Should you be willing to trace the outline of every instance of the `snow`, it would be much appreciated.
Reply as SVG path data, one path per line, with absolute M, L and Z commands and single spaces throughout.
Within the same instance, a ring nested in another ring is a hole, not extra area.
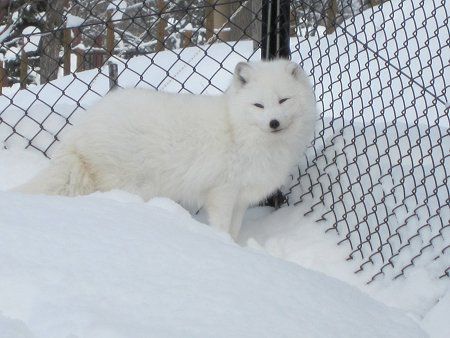
M 25 36 L 24 40 L 24 44 L 23 49 L 24 47 L 25 52 L 34 52 L 38 50 L 39 43 L 41 37 L 39 33 L 41 32 L 39 28 L 32 26 L 27 26 L 21 33 Z
M 112 16 L 111 17 L 112 20 L 121 20 L 125 11 L 127 8 L 127 4 L 125 0 L 114 0 L 107 6 L 107 11 L 111 12 Z
M 301 204 L 297 207 L 284 207 L 274 212 L 270 207 L 261 210 L 253 209 L 247 213 L 246 221 L 239 238 L 239 244 L 262 248 L 272 255 L 298 264 L 306 268 L 322 272 L 358 286 L 359 278 L 353 272 L 353 266 L 346 261 L 348 254 L 344 247 L 337 247 L 335 234 L 325 232 L 323 226 L 315 222 L 312 216 L 304 217 L 305 210 Z M 260 216 L 254 213 L 262 213 Z
M 103 337 L 140 337 L 151 332 L 158 336 L 271 337 L 275 336 L 410 337 L 423 335 L 414 321 L 431 337 L 449 337 L 450 290 L 448 278 L 436 278 L 449 259 L 433 260 L 434 254 L 448 245 L 448 226 L 442 241 L 433 241 L 435 251 L 426 251 L 406 275 L 392 281 L 395 270 L 370 285 L 365 284 L 382 262 L 375 261 L 356 275 L 361 260 L 346 261 L 349 251 L 346 242 L 336 245 L 343 232 L 325 231 L 331 227 L 330 218 L 317 223 L 324 212 L 319 207 L 305 217 L 312 204 L 308 201 L 275 211 L 270 208 L 253 208 L 247 212 L 238 247 L 225 235 L 214 231 L 200 222 L 206 222 L 202 211 L 193 218 L 178 204 L 161 198 L 144 203 L 141 198 L 120 190 L 72 199 L 57 197 L 31 197 L 0 191 L 0 238 L 4 239 L 0 253 L 0 338 Z M 425 20 L 435 4 L 426 1 L 420 9 L 409 0 L 385 2 L 381 13 L 365 12 L 337 30 L 334 46 L 319 37 L 292 39 L 292 50 L 297 43 L 312 44 L 310 59 L 305 57 L 303 66 L 318 84 L 315 89 L 324 111 L 323 139 L 334 144 L 315 163 L 320 167 L 334 161 L 342 168 L 347 164 L 336 153 L 351 158 L 371 149 L 354 137 L 364 131 L 366 140 L 377 140 L 380 152 L 389 149 L 389 157 L 394 163 L 410 149 L 412 154 L 402 164 L 402 169 L 424 168 L 414 172 L 415 181 L 425 180 L 424 188 L 416 191 L 417 199 L 424 201 L 423 190 L 434 191 L 433 182 L 445 180 L 445 165 L 438 166 L 432 175 L 425 177 L 435 165 L 432 158 L 443 158 L 442 148 L 435 147 L 438 135 L 446 135 L 449 120 L 441 117 L 446 104 L 439 101 L 423 115 L 430 92 L 425 92 L 415 103 L 415 112 L 405 106 L 413 101 L 418 82 L 403 90 L 409 76 L 426 84 L 438 73 L 434 88 L 443 93 L 448 70 L 434 55 L 439 47 L 436 43 L 447 40 L 440 19 L 445 8 L 439 7 L 433 20 Z M 29 179 L 49 162 L 41 154 L 31 151 L 32 146 L 52 154 L 54 138 L 68 122 L 75 123 L 84 110 L 108 93 L 108 68 L 104 67 L 64 77 L 43 86 L 30 86 L 22 92 L 15 86 L 4 89 L 0 101 L 0 138 L 9 150 L 0 150 L 0 190 L 7 190 Z M 119 66 L 119 85 L 125 87 L 151 87 L 166 91 L 217 94 L 225 89 L 237 62 L 258 57 L 249 41 L 160 52 L 127 60 L 116 57 L 110 60 Z M 379 59 L 391 59 L 401 68 L 408 58 L 413 55 L 409 73 L 396 76 L 388 87 L 382 85 L 392 76 Z M 392 180 L 383 179 L 372 195 L 380 199 L 382 191 L 390 191 L 402 176 L 398 165 L 392 172 Z M 396 262 L 396 269 L 423 248 L 422 241 L 413 243 Z M 399 139 L 398 148 L 388 148 L 387 139 L 396 139 L 416 120 L 408 136 Z M 359 175 L 350 164 L 347 168 L 349 181 L 341 180 L 345 189 Z M 440 229 L 433 218 L 423 240 L 429 240 Z M 411 215 L 398 209 L 391 228 L 400 224 Z M 406 235 L 417 232 L 418 222 L 410 222 L 403 229 Z M 396 54 L 397 46 L 404 46 L 411 34 L 416 34 L 419 45 L 409 43 Z M 323 180 L 340 174 L 330 166 L 324 176 L 311 179 Z M 375 50 L 381 45 L 378 59 L 362 47 L 362 43 Z M 399 111 L 406 113 L 395 121 L 397 131 L 387 126 Z M 13 132 L 11 127 L 32 141 L 30 150 L 23 151 L 29 143 Z M 425 133 L 430 138 L 417 147 L 410 147 Z M 343 28 L 353 35 L 360 43 L 350 44 Z M 423 48 L 428 38 L 424 26 L 437 35 Z M 385 158 L 380 161 L 380 173 L 391 166 Z M 394 39 L 388 39 L 403 21 L 402 32 Z M 414 14 L 414 20 L 404 20 L 401 12 Z M 76 27 L 78 18 L 69 16 L 67 23 Z M 385 225 L 378 230 L 381 237 L 389 236 Z M 302 185 L 293 188 L 292 196 L 302 192 Z M 445 184 L 436 191 L 445 199 Z M 435 200 L 430 199 L 422 204 L 434 208 Z M 343 95 L 333 102 L 331 92 Z M 340 82 L 334 82 L 334 74 L 342 74 Z M 365 163 L 358 163 L 360 171 L 368 169 Z M 447 219 L 446 209 L 441 209 L 441 218 Z M 293 61 L 300 61 L 300 55 L 293 54 Z M 380 225 L 369 218 L 372 228 Z M 348 88 L 361 97 L 356 99 Z M 358 111 L 366 117 L 353 116 Z M 385 141 L 378 136 L 385 131 Z M 363 65 L 372 71 L 361 71 Z M 385 203 L 393 203 L 391 196 Z
M 3 30 L 0 34 L 0 43 L 4 41 L 7 37 L 9 37 L 12 31 L 12 26 L 9 26 Z
M 425 337 L 417 323 L 400 311 L 383 305 L 349 285 L 320 273 L 272 257 L 258 249 L 239 247 L 226 234 L 217 232 L 194 219 L 179 205 L 167 199 L 160 198 L 144 203 L 139 197 L 118 191 L 75 198 L 24 195 L 0 191 L 0 235 L 3 243 L 0 249 L 0 333 L 8 332 L 7 338 L 30 337 L 40 338 L 67 337 L 148 337 L 149 332 L 158 337 L 297 337 L 301 336 L 316 337 Z M 18 159 L 18 151 L 0 151 L 1 173 Z M 21 159 L 28 158 L 29 163 L 36 162 L 34 156 L 23 152 Z
M 424 324 L 427 331 L 429 327 L 433 327 L 436 331 L 442 330 L 446 324 L 439 320 L 439 314 L 443 315 L 450 311 L 450 304 L 437 301 L 450 295 L 450 284 L 448 278 L 437 278 L 424 267 L 419 267 L 406 272 L 406 276 L 395 280 L 385 279 L 366 285 L 367 274 L 362 273 L 354 274 L 360 264 L 359 260 L 347 261 L 348 251 L 344 245 L 336 246 L 336 232 L 326 232 L 330 225 L 325 221 L 317 223 L 316 220 L 323 211 L 317 210 L 308 216 L 304 216 L 309 209 L 308 205 L 300 204 L 296 206 L 284 207 L 274 212 L 269 208 L 256 208 L 248 211 L 244 225 L 239 238 L 239 243 L 244 246 L 261 249 L 272 255 L 339 279 L 358 288 L 384 304 L 405 310 L 413 317 Z M 436 310 L 436 315 L 427 317 Z M 434 333 L 429 335 L 434 338 Z
M 74 28 L 78 27 L 82 25 L 86 22 L 86 19 L 82 18 L 72 14 L 67 14 L 65 20 L 66 18 L 66 28 Z
M 32 334 L 27 327 L 24 322 L 16 319 L 12 319 L 4 316 L 0 313 L 0 332 L 2 338 L 33 338 Z
M 8 190 L 31 179 L 39 171 L 45 168 L 49 161 L 39 153 L 28 150 L 27 152 L 17 146 L 7 150 L 0 150 L 0 190 Z
M 428 312 L 426 316 L 423 320 L 423 326 L 425 330 L 429 333 L 430 337 L 439 338 L 445 338 L 450 336 L 450 326 L 448 322 L 448 318 L 450 307 L 450 293 L 448 290 L 447 293 L 438 300 L 438 302 L 432 310 Z

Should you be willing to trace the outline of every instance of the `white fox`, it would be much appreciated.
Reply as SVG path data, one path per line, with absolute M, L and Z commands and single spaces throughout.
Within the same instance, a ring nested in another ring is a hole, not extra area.
M 30 181 L 15 190 L 28 193 L 56 194 L 73 196 L 114 189 L 120 189 L 137 194 L 146 200 L 157 196 L 168 197 L 190 208 L 204 207 L 211 225 L 237 237 L 245 210 L 251 205 L 259 202 L 272 193 L 284 183 L 290 171 L 299 160 L 313 133 L 316 115 L 314 94 L 303 71 L 294 63 L 284 59 L 264 62 L 240 63 L 236 66 L 232 83 L 224 95 L 216 96 L 166 93 L 143 89 L 125 89 L 114 91 L 88 110 L 86 118 L 73 128 L 63 140 L 47 168 Z

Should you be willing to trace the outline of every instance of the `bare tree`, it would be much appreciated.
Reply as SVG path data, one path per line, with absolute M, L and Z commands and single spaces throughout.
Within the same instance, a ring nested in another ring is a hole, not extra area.
M 40 73 L 41 83 L 44 83 L 53 80 L 57 78 L 60 60 L 59 59 L 59 54 L 61 49 L 62 33 L 63 33 L 62 29 L 64 21 L 64 8 L 68 0 L 53 0 L 47 2 L 46 15 L 46 19 L 44 25 L 44 31 L 49 33 L 44 34 L 41 41 Z

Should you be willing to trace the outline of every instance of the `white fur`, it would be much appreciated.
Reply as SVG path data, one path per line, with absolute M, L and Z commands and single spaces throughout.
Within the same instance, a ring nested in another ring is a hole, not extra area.
M 233 81 L 227 92 L 220 96 L 204 96 L 185 94 L 172 94 L 140 89 L 129 89 L 113 91 L 87 112 L 87 117 L 70 132 L 61 144 L 49 167 L 30 182 L 16 190 L 31 193 L 59 194 L 71 196 L 115 189 L 121 189 L 138 194 L 147 200 L 156 196 L 168 197 L 188 207 L 205 207 L 209 217 L 210 224 L 231 233 L 235 238 L 239 231 L 243 215 L 248 206 L 263 200 L 283 184 L 290 170 L 298 161 L 312 135 L 316 118 L 314 95 L 303 72 L 293 63 L 283 60 L 269 62 L 241 63 L 237 65 Z M 268 124 L 274 119 L 278 119 L 282 130 L 274 133 Z M 278 103 L 281 98 L 290 98 L 282 104 Z M 254 103 L 263 104 L 264 108 L 255 107 Z

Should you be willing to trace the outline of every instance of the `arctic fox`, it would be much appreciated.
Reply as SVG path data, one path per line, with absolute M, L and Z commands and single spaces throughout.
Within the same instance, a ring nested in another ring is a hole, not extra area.
M 225 93 L 219 96 L 164 93 L 145 89 L 123 89 L 112 92 L 86 112 L 86 118 L 73 128 L 62 141 L 48 167 L 36 177 L 16 190 L 20 192 L 65 195 L 73 196 L 114 189 L 120 189 L 137 194 L 146 200 L 156 196 L 168 197 L 187 207 L 205 207 L 210 224 L 237 237 L 245 210 L 251 205 L 263 200 L 283 184 L 293 166 L 298 162 L 313 133 L 316 116 L 314 94 L 303 71 L 295 63 L 285 60 L 237 63 L 231 85 Z

